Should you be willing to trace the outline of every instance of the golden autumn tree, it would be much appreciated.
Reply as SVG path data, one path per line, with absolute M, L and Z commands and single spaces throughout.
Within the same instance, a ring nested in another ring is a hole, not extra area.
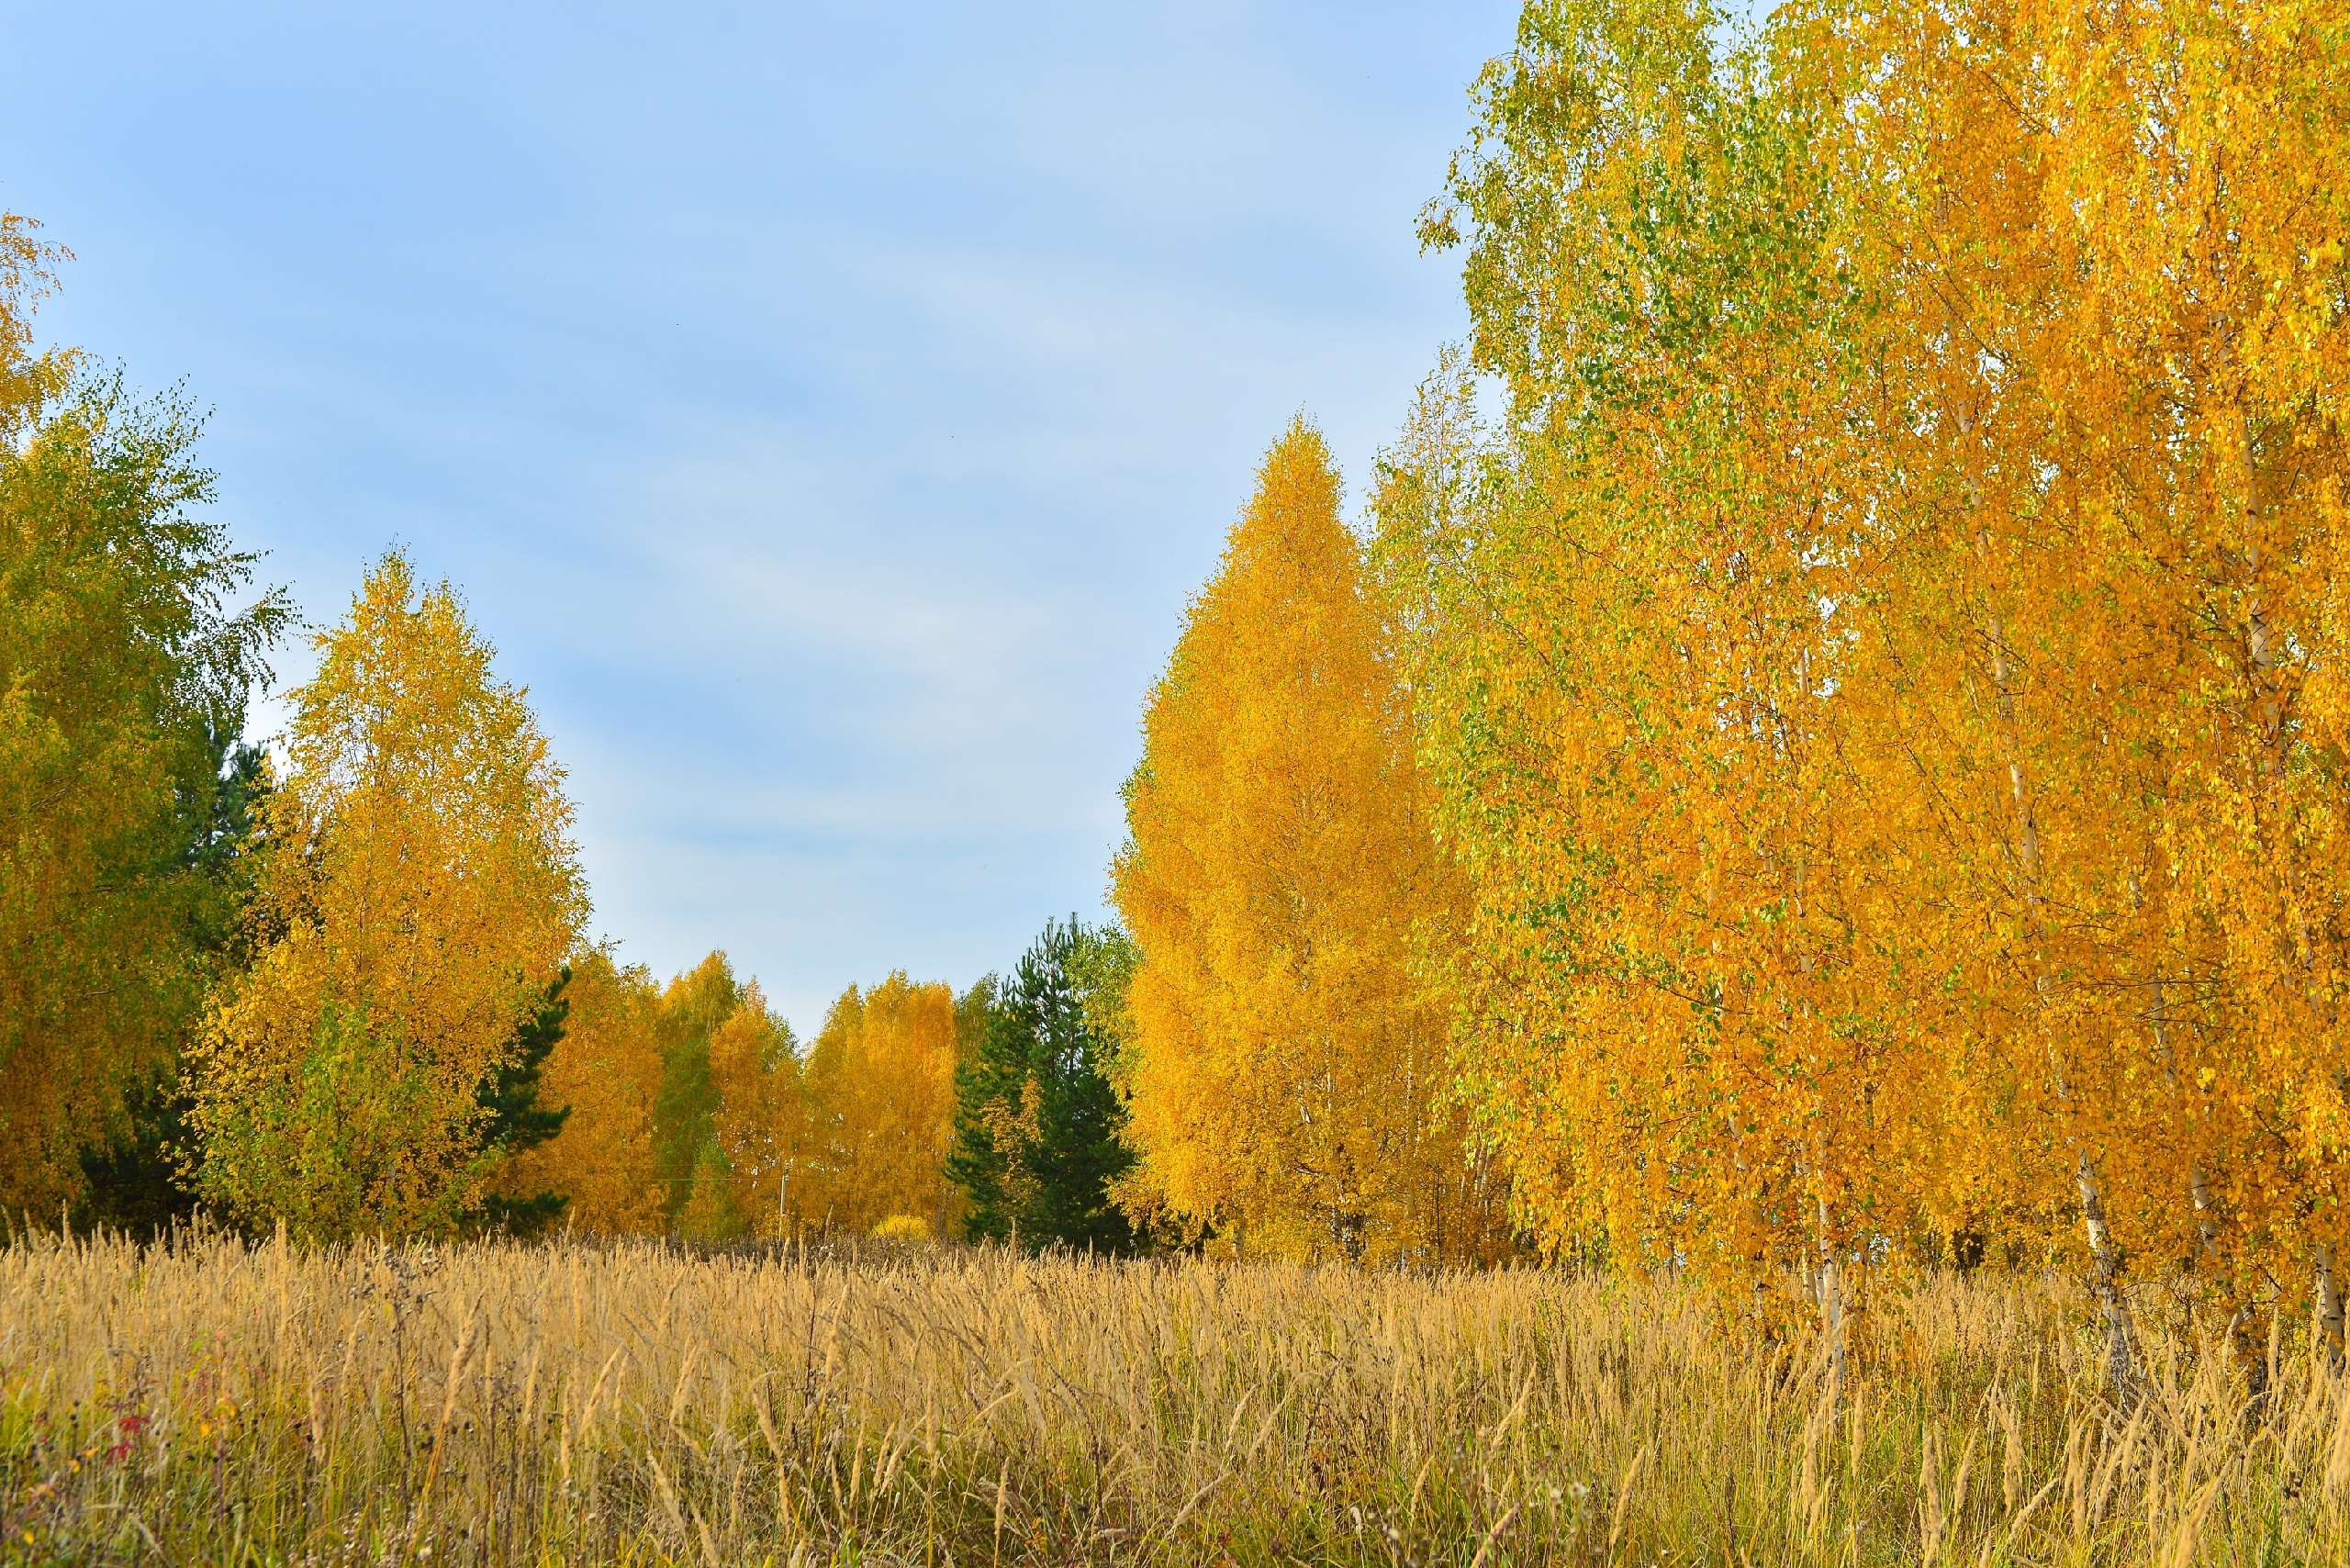
M 711 1240 L 779 1231 L 778 1182 L 806 1138 L 807 1123 L 795 1041 L 788 1025 L 768 1007 L 755 980 L 738 979 L 725 953 L 713 953 L 662 987 L 643 966 L 620 967 L 605 947 L 575 958 L 565 1030 L 543 1068 L 540 1100 L 569 1113 L 555 1138 L 503 1162 L 495 1189 L 512 1197 L 550 1191 L 568 1197 L 562 1222 L 579 1230 L 612 1234 L 682 1234 Z
M 1505 407 L 1497 435 L 1479 429 L 1460 365 L 1441 373 L 1381 476 L 1379 557 L 1404 647 L 1438 819 L 1472 889 L 1467 939 L 1446 973 L 1472 1093 L 1513 1178 L 1520 1219 L 1550 1249 L 1744 1277 L 1800 1266 L 1834 1318 L 1840 1262 L 1874 1234 L 1906 1232 L 1921 1206 L 1914 1149 L 1931 1139 L 1942 1093 L 1912 1030 L 1881 1026 L 1884 973 L 1902 958 L 1856 939 L 1855 913 L 1884 903 L 1875 818 L 1855 807 L 1848 746 L 1849 631 L 1868 562 L 1867 517 L 1830 484 L 1854 454 L 1840 394 L 1863 367 L 1841 331 L 1868 302 L 1829 263 L 1820 224 L 1832 210 L 1807 170 L 1807 126 L 1766 100 L 1756 77 L 1715 58 L 1713 17 L 1701 6 L 1529 6 L 1516 55 L 1488 69 L 1486 116 L 1455 171 L 1457 209 L 1430 222 L 1439 242 L 1466 217 L 1475 236 L 1468 271 L 1478 363 L 1498 375 Z
M 727 1239 L 754 1230 L 771 1234 L 781 1223 L 775 1187 L 779 1138 L 795 1149 L 804 1118 L 798 1081 L 798 1045 L 787 1024 L 768 1008 L 755 980 L 737 976 L 726 953 L 715 950 L 691 969 L 676 976 L 661 992 L 658 1012 L 660 1073 L 654 1104 L 655 1178 L 667 1193 L 666 1214 L 671 1229 L 702 1239 Z
M 2105 1320 L 2115 1382 L 2132 1378 L 2123 1274 L 2188 1264 L 2241 1324 L 2282 1279 L 2306 1280 L 2325 1338 L 2339 1336 L 2322 1126 L 2345 1053 L 2334 1019 L 2344 884 L 2333 825 L 2336 769 L 2300 697 L 2338 658 L 2325 618 L 2341 486 L 2339 394 L 2344 360 L 2342 201 L 2315 194 L 2350 125 L 2337 90 L 2339 15 L 2159 6 L 2086 15 L 2065 6 L 1980 5 L 1948 13 L 1789 12 L 1774 29 L 1785 75 L 1822 103 L 1870 111 L 1821 114 L 1814 152 L 1841 170 L 1839 260 L 1878 291 L 1870 346 L 1880 386 L 1847 403 L 1874 465 L 1845 475 L 1881 530 L 1871 624 L 1855 644 L 1847 689 L 1881 781 L 1876 818 L 1908 808 L 1896 833 L 1913 939 L 1930 942 L 1966 1014 L 1945 1016 L 1981 1114 L 1944 1163 L 2005 1194 L 2036 1233 L 2080 1259 Z
M 199 1176 L 205 1193 L 237 1215 L 283 1220 L 303 1236 L 450 1229 L 476 1204 L 498 1157 L 484 1142 L 482 1092 L 574 943 L 588 909 L 558 768 L 521 693 L 494 676 L 491 653 L 446 585 L 420 591 L 408 558 L 395 551 L 373 567 L 343 623 L 317 636 L 319 672 L 295 693 L 284 783 L 264 809 L 269 846 L 253 917 L 259 951 L 252 967 L 216 997 L 196 1052 L 195 1123 L 205 1143 Z
M 599 946 L 576 956 L 564 998 L 569 1003 L 562 1035 L 542 1068 L 540 1100 L 568 1114 L 554 1139 L 503 1161 L 493 1179 L 492 1191 L 516 1199 L 541 1193 L 560 1193 L 567 1200 L 559 1223 L 586 1233 L 656 1235 L 665 1229 L 668 1196 L 655 1173 L 655 1107 L 664 1070 L 659 1035 L 660 988 L 643 965 L 620 966 L 608 947 Z
M 1143 756 L 1125 790 L 1131 842 L 1113 866 L 1113 900 L 1140 955 L 1127 991 L 1119 1071 L 1130 1105 L 1126 1137 L 1140 1157 L 1123 1189 L 1130 1207 L 1214 1229 L 1248 1254 L 1377 1259 L 1476 1256 L 1505 1245 L 1494 1190 L 1469 1157 L 1460 1114 L 1449 1102 L 1443 1018 L 1410 972 L 1414 943 L 1449 937 L 1460 887 L 1429 834 L 1411 749 L 1410 712 L 1365 583 L 1359 543 L 1339 521 L 1339 480 L 1321 435 L 1300 419 L 1271 446 L 1214 577 L 1191 605 L 1179 643 L 1146 711 Z
M 48 399 L 65 385 L 75 357 L 68 351 L 34 353 L 33 307 L 54 284 L 56 264 L 71 259 L 68 252 L 38 238 L 39 224 L 19 215 L 0 210 L 0 435 L 11 445 Z
M 2110 1040 L 2106 1081 L 2057 1108 L 2106 1175 L 2115 1251 L 2192 1260 L 2243 1317 L 2307 1295 L 2321 1340 L 2342 1356 L 2343 1095 L 2350 1047 L 2340 1016 L 2350 940 L 2350 867 L 2342 825 L 2340 594 L 2344 495 L 2343 393 L 2350 385 L 2350 200 L 2329 174 L 2350 152 L 2350 107 L 2340 89 L 2350 6 L 2153 6 L 2084 17 L 2039 3 L 1986 10 L 1975 27 L 1905 47 L 1947 81 L 1983 76 L 1986 53 L 2009 85 L 2005 101 L 1984 100 L 2038 180 L 2030 224 L 1976 265 L 2059 281 L 2064 308 L 2000 366 L 1965 366 L 1975 402 L 2015 381 L 2046 411 L 2044 532 L 2078 566 L 2053 587 L 2045 617 L 2083 640 L 2061 660 L 2018 661 L 2022 683 L 2042 679 L 2099 727 L 2080 736 L 2084 796 L 2110 795 L 2115 772 L 2145 779 L 2135 844 L 2099 900 L 2114 973 L 2069 1049 Z M 2070 899 L 2052 905 L 2067 932 L 2088 924 Z M 1954 173 L 1989 182 L 1951 138 Z M 2078 810 L 2086 838 L 2108 822 L 2093 804 Z
M 2185 1260 L 2239 1304 L 2248 1277 L 2301 1275 L 2326 1322 L 2337 934 L 2331 768 L 2315 700 L 2335 659 L 2329 587 L 2340 512 L 2341 202 L 2315 172 L 2339 158 L 2338 34 L 2320 13 L 1984 5 L 1886 13 L 1826 3 L 1775 12 L 1752 54 L 1722 56 L 1702 5 L 1533 4 L 1428 237 L 1468 240 L 1474 362 L 1501 380 L 1506 420 L 1481 436 L 1440 383 L 1393 463 L 1380 510 L 1444 819 L 1472 874 L 1473 960 L 1453 975 L 1462 1024 L 1492 1047 L 1481 1096 L 1538 1231 L 1675 1258 L 1878 1260 L 2000 1241 L 2079 1258 L 2107 1320 L 2118 1381 L 2129 1377 L 2125 1271 Z
M 744 984 L 738 1007 L 711 1034 L 709 1044 L 711 1081 L 719 1100 L 713 1129 L 718 1157 L 711 1168 L 724 1174 L 726 1223 L 756 1235 L 781 1236 L 789 1233 L 791 1180 L 813 1147 L 813 1128 L 797 1041 L 787 1022 L 770 1008 L 755 979 Z
M 963 1198 L 941 1168 L 954 1139 L 955 1073 L 959 1056 L 956 998 L 944 982 L 912 982 L 901 970 L 869 989 L 850 988 L 834 1004 L 808 1053 L 801 1075 L 810 1122 L 800 1153 L 778 1143 L 774 1155 L 790 1161 L 789 1206 L 794 1225 L 863 1233 L 891 1216 L 912 1216 L 943 1236 L 960 1222 Z
M 670 1226 L 710 1236 L 731 1235 L 737 1227 L 727 1196 L 730 1188 L 716 1127 L 721 1094 L 713 1077 L 711 1047 L 714 1035 L 741 1006 L 744 989 L 724 951 L 714 951 L 690 969 L 675 976 L 661 992 L 658 1028 L 662 1070 L 655 1107 L 655 1176 L 666 1193 L 666 1219 Z
M 2018 1078 L 2014 1019 L 2037 1014 L 2043 992 L 2017 957 L 2019 838 L 1990 755 L 2013 700 L 1982 695 L 1982 623 L 1935 527 L 1982 501 L 1982 479 L 1934 442 L 1955 426 L 1927 377 L 1886 386 L 1908 304 L 1897 269 L 1857 263 L 1919 252 L 1918 231 L 1855 196 L 1839 138 L 1851 108 L 1782 12 L 1761 56 L 1718 53 L 1717 17 L 1703 5 L 1529 6 L 1516 54 L 1488 71 L 1485 115 L 1429 237 L 1449 242 L 1468 219 L 1475 356 L 1502 379 L 1506 434 L 1483 444 L 1440 379 L 1382 491 L 1383 549 L 1414 639 L 1415 681 L 1444 809 L 1476 887 L 1472 962 L 1455 973 L 1463 1029 L 1492 1044 L 1477 1090 L 1516 1177 L 1523 1214 L 1549 1243 L 1754 1273 L 1802 1262 L 1833 1321 L 1841 1262 L 1980 1228 L 2042 1195 L 2064 1158 L 2022 1173 L 2018 1123 L 1985 1114 L 2045 1085 L 2045 1068 Z M 1969 214 L 1996 224 L 2008 209 L 1986 196 Z
M 201 421 L 181 401 L 136 401 L 118 378 L 74 375 L 71 354 L 32 353 L 29 308 L 62 252 L 39 244 L 23 220 L 0 213 L 0 1206 L 45 1210 L 91 1198 L 90 1169 L 111 1150 L 151 1140 L 155 1111 L 177 1078 L 180 1046 L 230 946 L 243 868 L 242 796 L 232 775 L 250 689 L 267 676 L 262 657 L 289 616 L 282 593 L 235 610 L 255 564 L 204 510 L 214 479 L 192 456 Z M 136 1204 L 98 1208 L 117 1223 L 155 1220 L 168 1190 Z

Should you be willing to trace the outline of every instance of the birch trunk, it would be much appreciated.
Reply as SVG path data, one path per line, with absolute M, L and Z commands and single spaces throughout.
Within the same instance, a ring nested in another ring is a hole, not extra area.
M 2188 1183 L 2199 1240 L 2198 1260 L 2210 1264 L 2217 1260 L 2219 1226 L 2216 1205 L 2199 1156 L 2189 1162 Z M 2152 1015 L 2153 1031 L 2167 1084 L 2177 1101 L 2184 1105 L 2184 1092 L 2176 1069 L 2175 1057 L 2167 1036 L 2167 1018 L 2163 989 L 2158 981 Z
M 2344 1366 L 2344 1304 L 2335 1270 L 2332 1245 L 2322 1243 L 2316 1246 L 2314 1259 L 2315 1290 L 2315 1316 L 2312 1338 L 2328 1370 L 2338 1374 Z
M 1831 1406 L 1841 1406 L 1845 1366 L 1845 1325 L 1840 1266 L 1830 1228 L 1824 1197 L 1816 1198 L 1820 1234 L 1819 1297 L 1829 1350 Z
M 2128 1403 L 2134 1392 L 2133 1358 L 2128 1314 L 2119 1288 L 2120 1260 L 2106 1224 L 2103 1198 L 2095 1167 L 2084 1149 L 2076 1156 L 2076 1179 L 2083 1217 L 2093 1257 L 2091 1291 L 2107 1327 L 2109 1380 L 2118 1397 Z
M 2219 1228 L 2215 1204 L 2200 1162 L 2190 1163 L 2189 1179 L 2191 1198 L 2197 1218 L 2199 1257 L 2207 1262 L 2215 1260 L 2217 1254 Z

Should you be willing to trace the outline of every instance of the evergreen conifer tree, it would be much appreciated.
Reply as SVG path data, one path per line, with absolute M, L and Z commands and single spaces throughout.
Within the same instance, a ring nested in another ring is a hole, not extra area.
M 1088 1026 L 1082 980 L 1087 950 L 1117 935 L 1089 931 L 1073 916 L 1066 924 L 1051 921 L 998 993 L 975 1057 L 957 1069 L 957 1141 L 946 1170 L 971 1197 L 966 1234 L 973 1240 L 1017 1238 L 1031 1249 L 1058 1245 L 1112 1252 L 1131 1251 L 1136 1239 L 1129 1221 L 1110 1197 L 1109 1186 L 1131 1166 L 1134 1155 L 1118 1140 L 1125 1112 L 1106 1072 L 1109 1044 Z
M 483 1127 L 483 1145 L 508 1159 L 555 1137 L 570 1114 L 568 1106 L 550 1109 L 539 1103 L 543 1067 L 563 1036 L 571 1003 L 565 993 L 573 975 L 567 963 L 547 986 L 541 1002 L 517 1025 L 509 1053 L 478 1086 L 476 1099 L 489 1114 Z M 525 1198 L 495 1193 L 485 1196 L 482 1217 L 489 1224 L 520 1235 L 541 1234 L 561 1215 L 569 1199 L 562 1193 L 543 1192 Z

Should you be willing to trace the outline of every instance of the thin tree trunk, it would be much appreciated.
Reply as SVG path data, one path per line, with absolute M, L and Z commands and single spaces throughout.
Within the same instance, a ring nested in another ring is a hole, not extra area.
M 2189 1178 L 2190 1193 L 2196 1215 L 2199 1245 L 2199 1255 L 2202 1261 L 2212 1262 L 2217 1259 L 2219 1228 L 2216 1205 L 2201 1164 L 2199 1160 L 2190 1163 Z
M 2314 1258 L 2315 1296 L 2314 1340 L 2328 1370 L 2339 1373 L 2344 1363 L 2344 1302 L 2335 1271 L 2332 1245 L 2322 1243 L 2316 1247 Z
M 2107 1327 L 2109 1379 L 2118 1397 L 2126 1404 L 2134 1397 L 2133 1357 L 2127 1310 L 2119 1288 L 2120 1260 L 2107 1226 L 2102 1194 L 2095 1167 L 2084 1149 L 2076 1156 L 2076 1179 L 2084 1222 L 2093 1256 L 2092 1294 Z
M 1824 1197 L 1816 1197 L 1820 1236 L 1819 1297 L 1829 1350 L 1831 1406 L 1841 1405 L 1845 1368 L 1845 1323 L 1840 1267 L 1829 1224 Z
M 2216 1204 L 2199 1158 L 2189 1160 L 2188 1184 L 2199 1239 L 2198 1260 L 2208 1264 L 2217 1260 L 2219 1224 Z M 2167 1084 L 2176 1099 L 2183 1102 L 2184 1092 L 2176 1069 L 2175 1055 L 2167 1036 L 2167 1014 L 2163 985 L 2156 981 L 2152 1019 L 2154 1034 Z

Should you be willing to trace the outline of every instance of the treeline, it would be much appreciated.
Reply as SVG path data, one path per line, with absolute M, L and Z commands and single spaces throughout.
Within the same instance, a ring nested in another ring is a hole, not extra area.
M 320 1229 L 388 1213 L 439 1226 L 554 1193 L 578 1224 L 725 1234 L 818 1222 L 1381 1261 L 1491 1259 L 1524 1250 L 1614 1267 L 1676 1266 L 1738 1287 L 1794 1276 L 1832 1323 L 1862 1278 L 1928 1264 L 2076 1267 L 2099 1306 L 2117 1378 L 2131 1377 L 2132 1284 L 2181 1289 L 2248 1348 L 2300 1312 L 2338 1355 L 2350 1137 L 2350 682 L 2343 400 L 2350 372 L 2349 10 L 2319 6 L 1785 5 L 1742 41 L 1704 4 L 1536 0 L 1477 88 L 1477 120 L 1421 237 L 1463 252 L 1472 337 L 1440 361 L 1350 531 L 1327 448 L 1303 420 L 1280 437 L 1149 701 L 1112 887 L 1120 929 L 1053 928 L 1002 988 L 852 991 L 804 1052 L 720 958 L 665 987 L 589 948 L 554 765 L 451 600 L 387 559 L 300 699 L 281 780 L 237 747 L 241 705 L 283 602 L 223 618 L 218 597 L 251 568 L 181 510 L 202 495 L 183 416 L 25 353 L 11 316 L 9 704 L 9 1201 L 58 1193 L 162 1083 L 185 1082 L 196 1189 L 233 1208 L 291 1213 L 271 1182 L 311 1182 Z M 59 564 L 121 517 L 150 530 L 91 571 Z M 480 858 L 428 909 L 413 868 Z M 435 840 L 460 797 L 482 837 Z M 15 281 L 40 260 L 17 225 Z
M 1124 1168 L 1117 1103 L 1084 1012 L 1124 949 L 1117 933 L 1052 924 L 1006 980 L 989 976 L 961 994 L 899 974 L 840 996 L 806 1047 L 721 952 L 664 985 L 586 935 L 590 911 L 560 766 L 449 585 L 425 585 L 397 551 L 375 565 L 342 621 L 310 634 L 317 674 L 288 694 L 290 718 L 274 760 L 243 740 L 247 707 L 294 615 L 282 590 L 251 595 L 254 565 L 203 511 L 214 480 L 193 458 L 199 422 L 177 399 L 141 400 L 68 351 L 35 355 L 28 313 L 62 257 L 23 218 L 0 216 L 0 1208 L 148 1230 L 204 1206 L 225 1221 L 309 1238 L 550 1228 L 728 1238 L 856 1234 L 1020 1236 L 1026 1246 L 1131 1247 L 1135 1237 L 1105 1190 Z
M 1051 924 L 1008 978 L 986 976 L 957 997 L 944 982 L 912 982 L 901 972 L 836 999 L 813 1041 L 804 1047 L 720 952 L 663 986 L 642 966 L 624 967 L 600 946 L 577 957 L 558 991 L 561 1028 L 535 1087 L 540 1100 L 564 1108 L 557 1134 L 503 1160 L 490 1180 L 490 1207 L 510 1226 L 517 1216 L 612 1234 L 678 1234 L 704 1239 L 825 1237 L 878 1231 L 905 1238 L 1023 1238 L 1024 1245 L 1130 1249 L 1135 1238 L 1105 1192 L 1122 1168 L 1116 1104 L 1080 1014 L 1094 953 L 1118 937 L 1072 922 Z

